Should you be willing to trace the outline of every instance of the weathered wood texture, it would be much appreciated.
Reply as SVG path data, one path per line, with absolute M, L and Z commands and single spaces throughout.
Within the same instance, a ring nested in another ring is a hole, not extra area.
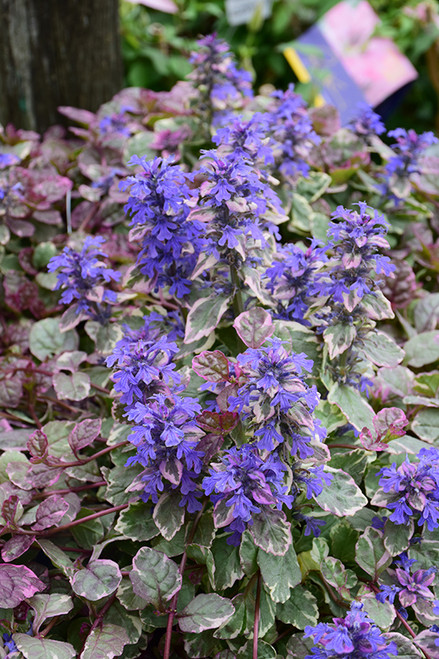
M 13 123 L 16 127 L 43 131 L 52 124 L 63 122 L 57 111 L 58 105 L 70 105 L 95 111 L 103 103 L 110 99 L 122 86 L 122 71 L 118 11 L 118 0 L 0 0 L 0 124 Z

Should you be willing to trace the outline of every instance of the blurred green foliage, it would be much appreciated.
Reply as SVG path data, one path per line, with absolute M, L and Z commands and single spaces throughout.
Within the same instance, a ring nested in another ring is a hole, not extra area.
M 296 78 L 283 55 L 285 45 L 290 44 L 339 0 L 274 0 L 270 17 L 265 20 L 257 12 L 246 26 L 230 26 L 227 21 L 224 0 L 201 1 L 197 0 L 175 0 L 178 10 L 174 15 L 121 0 L 122 40 L 126 85 L 146 87 L 155 90 L 167 90 L 191 70 L 189 56 L 199 36 L 215 32 L 230 44 L 242 66 L 253 72 L 256 88 L 267 83 L 284 90 Z M 410 88 L 403 101 L 386 123 L 388 128 L 399 126 L 410 127 L 420 131 L 439 127 L 437 116 L 439 88 L 435 73 L 439 74 L 439 0 L 368 0 L 382 21 L 376 30 L 377 35 L 390 37 L 413 63 L 419 73 L 419 78 Z M 296 89 L 306 97 L 310 93 L 305 86 L 298 84 Z

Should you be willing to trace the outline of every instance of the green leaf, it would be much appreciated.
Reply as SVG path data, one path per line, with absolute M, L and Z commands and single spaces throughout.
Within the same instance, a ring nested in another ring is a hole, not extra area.
M 326 470 L 331 474 L 332 478 L 330 485 L 326 485 L 318 496 L 314 496 L 315 500 L 323 510 L 333 513 L 339 517 L 350 516 L 360 510 L 367 505 L 368 501 L 351 476 L 340 469 L 335 470 L 327 466 Z
M 290 597 L 290 589 L 300 583 L 302 579 L 301 571 L 293 545 L 291 544 L 286 553 L 282 556 L 276 556 L 259 549 L 257 560 L 260 568 L 263 581 L 272 599 L 276 602 L 284 602 Z
M 439 440 L 439 409 L 429 408 L 421 410 L 417 413 L 411 425 L 411 428 L 416 435 L 423 440 L 433 444 Z
M 254 515 L 252 525 L 249 529 L 256 545 L 265 551 L 274 555 L 283 556 L 287 551 L 292 541 L 290 524 L 286 519 L 285 514 L 281 511 L 268 508 L 258 514 Z
M 297 231 L 300 233 L 309 233 L 310 229 L 310 224 L 313 213 L 312 207 L 311 207 L 306 198 L 299 194 L 295 193 L 292 197 L 291 212 L 291 220 L 288 224 L 288 231 Z
M 105 533 L 104 525 L 101 519 L 98 518 L 92 519 L 72 527 L 71 532 L 79 546 L 88 549 L 93 549 L 95 545 L 101 541 Z M 76 518 L 79 519 L 89 516 L 94 512 L 90 509 L 82 508 Z
M 90 390 L 90 377 L 85 373 L 77 372 L 70 375 L 63 373 L 57 373 L 53 378 L 53 383 L 57 396 L 59 400 L 68 400 L 79 401 L 88 397 Z
M 275 659 L 279 656 L 273 646 L 261 639 L 258 642 L 258 659 Z M 253 650 L 253 645 L 252 641 L 248 641 L 239 651 L 237 655 L 238 659 L 253 659 L 254 655 Z
M 358 580 L 355 574 L 352 570 L 346 568 L 340 560 L 329 555 L 321 564 L 320 569 L 322 575 L 327 583 L 333 586 L 344 600 L 350 601 L 352 597 L 350 593 L 353 588 L 357 585 Z
M 376 598 L 375 594 L 368 586 L 363 585 L 357 595 L 357 597 L 363 605 L 364 610 L 380 629 L 385 630 L 389 628 L 393 623 L 396 616 L 395 607 L 387 601 L 383 602 L 379 602 Z
M 165 493 L 160 496 L 160 498 L 154 508 L 153 517 L 155 524 L 165 539 L 170 541 L 183 525 L 184 523 L 184 508 L 179 506 L 180 496 L 173 493 Z
M 414 524 L 411 519 L 409 523 L 403 524 L 396 524 L 389 519 L 387 519 L 385 523 L 384 532 L 384 546 L 391 556 L 396 556 L 400 554 L 409 547 L 411 537 L 413 536 L 414 530 Z
M 68 555 L 50 540 L 44 539 L 38 539 L 38 543 L 42 550 L 51 561 L 55 567 L 58 567 L 63 573 L 67 577 L 73 576 L 74 572 L 73 564 Z
M 35 634 L 37 634 L 42 623 L 48 618 L 69 613 L 73 606 L 73 602 L 70 595 L 54 593 L 52 594 L 36 594 L 28 600 L 28 604 L 33 608 L 35 614 L 32 626 Z
M 376 581 L 379 575 L 384 569 L 390 565 L 392 561 L 392 557 L 385 547 L 383 539 L 379 531 L 369 526 L 359 538 L 356 545 L 356 561 L 359 566 Z
M 218 594 L 212 593 L 210 594 L 201 594 L 195 597 L 183 610 L 179 615 L 178 620 L 178 624 L 182 632 L 198 633 L 208 629 L 217 628 L 232 616 L 234 612 L 234 607 L 230 600 L 219 596 Z
M 239 336 L 246 346 L 253 348 L 259 348 L 273 334 L 274 330 L 271 315 L 264 309 L 260 307 L 254 307 L 249 310 L 242 313 L 236 317 L 233 326 L 236 330 Z
M 432 293 L 428 294 L 417 302 L 414 313 L 414 319 L 416 328 L 418 332 L 430 331 L 435 330 L 439 319 L 439 293 Z
M 240 564 L 238 548 L 227 544 L 225 537 L 215 539 L 212 545 L 212 551 L 215 563 L 215 579 L 216 589 L 221 591 L 232 586 L 239 579 L 244 575 L 243 571 Z
M 121 512 L 115 527 L 115 531 L 134 541 L 145 542 L 157 536 L 160 532 L 153 519 L 150 512 L 152 505 L 139 501 L 130 504 L 129 507 Z
M 135 155 L 141 154 L 148 159 L 152 159 L 157 155 L 157 151 L 151 148 L 151 145 L 156 138 L 156 133 L 149 131 L 143 131 L 135 134 L 126 141 L 123 152 L 123 158 L 124 164 L 127 164 L 130 159 Z
M 124 576 L 118 588 L 117 597 L 120 602 L 125 609 L 130 610 L 142 610 L 148 608 L 148 602 L 139 596 L 134 592 L 133 587 L 129 578 Z
M 164 554 L 147 547 L 142 547 L 133 558 L 133 568 L 129 575 L 135 593 L 159 609 L 164 606 L 181 587 L 182 581 L 181 575 L 176 564 Z
M 87 638 L 79 659 L 110 659 L 121 656 L 124 646 L 129 643 L 129 638 L 127 633 L 123 627 L 109 623 L 105 623 L 100 627 L 94 628 Z
M 284 603 L 278 603 L 276 609 L 276 617 L 285 623 L 294 625 L 296 628 L 304 630 L 307 625 L 316 625 L 318 618 L 318 609 L 316 599 L 312 593 L 300 585 L 298 585 L 293 590 L 289 599 Z
M 100 559 L 89 562 L 86 568 L 76 572 L 71 582 L 72 588 L 75 594 L 90 601 L 97 601 L 102 598 L 111 594 L 117 589 L 121 581 L 122 577 L 119 567 L 114 561 L 105 559 Z
M 245 633 L 246 609 L 246 601 L 243 593 L 239 593 L 231 600 L 234 607 L 234 614 L 214 632 L 214 637 L 221 639 L 234 639 L 241 633 Z
M 79 341 L 77 333 L 73 330 L 62 333 L 59 326 L 59 320 L 55 318 L 47 318 L 38 321 L 32 326 L 29 337 L 29 348 L 32 354 L 41 361 L 65 351 L 77 350 Z
M 305 659 L 306 656 L 311 654 L 312 649 L 315 645 L 314 641 L 312 637 L 304 638 L 303 633 L 299 634 L 293 634 L 289 639 L 287 645 L 287 652 L 286 659 Z
M 372 408 L 361 396 L 358 391 L 346 385 L 342 385 L 335 383 L 329 392 L 328 397 L 328 401 L 336 405 L 346 416 L 349 421 L 356 429 L 360 431 L 365 427 L 372 428 L 375 414 Z
M 69 643 L 46 639 L 47 638 L 39 638 L 31 637 L 23 633 L 14 633 L 14 641 L 20 651 L 26 659 L 70 659 L 76 656 L 76 649 Z M 94 659 L 98 659 L 96 656 Z
M 346 425 L 346 419 L 344 415 L 337 406 L 333 405 L 326 400 L 321 399 L 315 411 L 315 415 L 322 421 L 322 425 L 326 428 L 328 435 L 338 428 Z
M 378 331 L 374 333 L 370 332 L 361 343 L 361 351 L 369 361 L 378 366 L 393 367 L 397 366 L 404 358 L 405 354 L 403 350 L 398 346 L 394 340 L 382 332 Z
M 357 335 L 356 327 L 353 325 L 338 323 L 325 329 L 323 336 L 325 343 L 328 347 L 328 351 L 330 359 L 333 359 L 347 350 L 351 345 Z
M 201 298 L 196 301 L 192 307 L 187 317 L 186 324 L 185 343 L 191 343 L 209 335 L 218 325 L 229 305 L 230 297 L 224 297 L 216 295 L 205 298 Z
M 306 178 L 300 177 L 297 183 L 297 192 L 304 197 L 311 203 L 319 199 L 331 184 L 331 178 L 328 173 L 311 171 Z
M 429 332 L 424 332 L 410 339 L 405 343 L 404 348 L 406 354 L 405 363 L 411 366 L 420 367 L 435 362 L 439 359 L 439 331 L 427 331 Z
M 257 558 L 259 550 L 254 541 L 249 531 L 250 530 L 245 530 L 242 536 L 239 548 L 239 558 L 242 569 L 247 577 L 250 577 L 258 571 L 258 565 Z

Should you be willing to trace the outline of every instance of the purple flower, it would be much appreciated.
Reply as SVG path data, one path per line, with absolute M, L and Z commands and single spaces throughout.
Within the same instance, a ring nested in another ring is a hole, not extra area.
M 305 316 L 315 298 L 324 293 L 324 285 L 322 281 L 323 274 L 319 272 L 321 266 L 327 259 L 325 252 L 327 248 L 318 247 L 317 241 L 313 240 L 308 249 L 304 251 L 295 245 L 289 244 L 277 248 L 277 258 L 273 261 L 273 265 L 265 271 L 266 286 L 277 302 L 275 317 L 287 320 L 293 320 L 305 325 L 311 325 Z
M 333 618 L 333 624 L 319 623 L 315 627 L 307 626 L 305 630 L 305 637 L 313 637 L 315 643 L 319 646 L 312 649 L 312 655 L 307 655 L 304 659 L 388 659 L 397 654 L 396 643 L 388 643 L 378 628 L 362 609 L 363 605 L 357 602 L 353 602 L 350 609 L 345 618 Z
M 131 406 L 126 413 L 127 418 L 136 424 L 128 438 L 137 450 L 136 454 L 127 460 L 127 466 L 137 463 L 145 467 L 139 478 L 143 484 L 142 500 L 147 501 L 150 497 L 155 504 L 161 491 L 166 490 L 179 490 L 182 495 L 180 506 L 188 506 L 189 513 L 201 509 L 198 499 L 201 493 L 197 489 L 196 479 L 201 472 L 203 452 L 197 449 L 200 438 L 203 434 L 196 422 L 195 417 L 202 410 L 195 399 L 174 394 L 165 394 L 158 393 L 151 396 L 146 403 L 138 402 Z
M 410 175 L 420 172 L 419 165 L 419 159 L 425 149 L 438 141 L 431 131 L 425 132 L 419 135 L 412 129 L 407 131 L 402 128 L 398 128 L 389 132 L 387 136 L 396 138 L 396 142 L 392 145 L 395 155 L 390 158 L 384 169 L 383 176 L 383 182 L 379 187 L 380 192 L 397 203 L 409 195 L 411 190 Z
M 11 153 L 0 153 L 0 169 L 4 169 L 9 166 L 14 165 L 20 162 L 20 158 L 15 154 Z
M 111 367 L 117 364 L 118 369 L 114 373 L 112 377 L 115 390 L 122 394 L 120 400 L 122 404 L 131 406 L 137 401 L 145 402 L 151 395 L 164 391 L 169 391 L 169 387 L 180 383 L 180 376 L 174 372 L 175 365 L 171 362 L 178 349 L 176 344 L 163 334 L 164 323 L 160 321 L 161 317 L 157 314 L 153 314 L 149 317 L 145 317 L 145 325 L 136 331 L 124 325 L 124 337 L 117 342 L 112 354 L 106 360 L 107 366 Z
M 387 598 L 393 605 L 397 595 L 401 606 L 405 608 L 416 604 L 419 600 L 434 601 L 435 594 L 429 589 L 435 578 L 436 568 L 420 569 L 412 571 L 412 565 L 418 561 L 410 558 L 404 553 L 395 559 L 396 569 L 387 571 L 394 582 L 392 585 L 380 585 L 380 592 L 376 594 L 376 598 L 383 603 Z
M 252 515 L 261 512 L 263 506 L 275 506 L 279 511 L 284 503 L 290 508 L 294 499 L 292 495 L 287 494 L 287 487 L 283 481 L 287 469 L 276 457 L 270 456 L 264 461 L 254 446 L 244 444 L 239 448 L 233 447 L 225 452 L 220 463 L 214 464 L 210 471 L 210 476 L 203 479 L 202 486 L 206 494 L 210 496 L 216 507 L 223 501 L 230 510 L 226 518 L 227 529 L 234 532 L 227 543 L 239 545 L 241 536 L 247 525 L 252 525 Z
M 236 358 L 242 373 L 239 382 L 244 382 L 235 395 L 229 397 L 229 410 L 239 412 L 242 419 L 247 421 L 252 433 L 257 439 L 256 445 L 261 449 L 271 451 L 282 442 L 287 445 L 292 455 L 298 455 L 303 459 L 314 453 L 310 443 L 313 438 L 319 441 L 324 437 L 324 430 L 312 414 L 319 401 L 319 395 L 315 386 L 309 387 L 304 380 L 303 371 L 311 371 L 312 361 L 303 354 L 289 354 L 279 339 L 271 338 L 267 346 L 256 349 L 248 349 Z
M 107 283 L 120 280 L 120 273 L 108 268 L 101 258 L 108 255 L 99 248 L 105 240 L 101 237 L 87 237 L 80 253 L 66 246 L 61 254 L 50 259 L 48 266 L 49 273 L 59 270 L 55 289 L 63 289 L 60 301 L 66 305 L 76 301 L 77 313 L 84 313 L 93 319 L 105 324 L 109 319 L 111 313 L 109 304 L 114 304 L 117 299 L 116 292 L 106 288 Z
M 232 55 L 226 42 L 217 38 L 215 33 L 200 39 L 197 43 L 199 49 L 191 54 L 190 61 L 194 66 L 194 70 L 188 77 L 197 91 L 196 112 L 207 119 L 210 125 L 212 118 L 216 124 L 226 109 L 241 104 L 243 97 L 252 97 L 251 77 L 250 73 L 242 69 L 237 69 Z
M 294 87 L 291 83 L 285 92 L 277 91 L 272 94 L 274 109 L 267 113 L 267 117 L 272 150 L 274 154 L 276 165 L 282 175 L 289 179 L 295 179 L 300 174 L 307 177 L 309 169 L 306 159 L 315 144 L 320 144 L 320 137 L 315 133 L 310 119 L 307 113 L 305 104 L 302 98 L 294 92 Z
M 274 164 L 274 159 L 267 134 L 268 124 L 267 118 L 262 113 L 254 113 L 249 120 L 245 120 L 240 116 L 234 118 L 232 123 L 217 129 L 212 141 L 220 147 L 235 160 L 244 160 L 254 166 L 258 161 L 263 161 L 267 164 Z
M 173 165 L 171 159 L 155 158 L 152 162 L 134 155 L 129 164 L 141 165 L 143 171 L 135 176 L 129 176 L 121 185 L 121 189 L 130 189 L 130 196 L 125 208 L 134 226 L 130 234 L 131 239 L 142 240 L 142 248 L 137 259 L 137 265 L 140 271 L 154 282 L 156 289 L 169 285 L 169 294 L 180 298 L 189 293 L 191 288 L 190 276 L 197 261 L 202 245 L 202 225 L 197 221 L 187 219 L 190 211 L 188 202 L 192 195 L 187 183 L 187 179 L 180 167 Z
M 385 127 L 379 115 L 373 111 L 371 107 L 366 103 L 359 103 L 357 116 L 350 121 L 348 125 L 356 134 L 362 137 L 367 138 L 373 135 L 379 135 L 385 132 Z
M 419 516 L 418 521 L 419 526 L 426 523 L 430 532 L 439 527 L 439 452 L 436 448 L 421 449 L 418 455 L 419 462 L 414 464 L 407 458 L 398 468 L 394 462 L 391 467 L 385 467 L 378 472 L 381 476 L 379 483 L 385 492 L 392 495 L 387 504 L 387 508 L 393 511 L 389 519 L 397 524 L 406 524 L 414 515 Z

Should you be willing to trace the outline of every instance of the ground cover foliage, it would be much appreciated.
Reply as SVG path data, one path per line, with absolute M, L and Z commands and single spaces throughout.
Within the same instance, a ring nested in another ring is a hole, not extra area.
M 366 108 L 358 108 L 358 120 L 343 128 L 332 108 L 309 109 L 292 88 L 253 95 L 250 76 L 236 67 L 226 45 L 212 36 L 200 40 L 189 77 L 165 93 L 130 87 L 95 113 L 73 108 L 61 109 L 73 124 L 69 134 L 55 126 L 43 136 L 7 127 L 1 132 L 0 216 L 2 323 L 0 342 L 0 461 L 1 531 L 0 596 L 3 657 L 50 658 L 146 657 L 285 658 L 367 657 L 374 659 L 438 657 L 439 586 L 435 570 L 439 554 L 439 341 L 438 324 L 439 222 L 438 153 L 433 134 L 399 130 L 387 134 L 379 118 Z

